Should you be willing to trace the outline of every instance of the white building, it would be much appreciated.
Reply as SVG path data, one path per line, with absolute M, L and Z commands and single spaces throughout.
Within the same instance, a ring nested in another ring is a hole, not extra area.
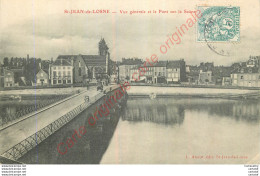
M 61 59 L 57 59 L 52 65 L 50 68 L 50 75 L 51 85 L 69 84 L 73 84 L 73 64 L 68 61 L 69 60 Z
M 44 70 L 40 69 L 38 73 L 36 75 L 36 86 L 45 86 L 49 84 L 49 80 L 48 75 Z
M 236 70 L 232 72 L 231 77 L 232 86 L 250 87 L 260 87 L 260 75 L 259 71 L 257 67 L 243 67 L 245 68 L 236 69 Z

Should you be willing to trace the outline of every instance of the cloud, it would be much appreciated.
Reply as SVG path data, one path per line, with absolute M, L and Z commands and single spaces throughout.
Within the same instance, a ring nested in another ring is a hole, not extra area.
M 2 60 L 5 56 L 12 57 L 26 57 L 26 53 L 38 58 L 46 59 L 55 58 L 60 54 L 97 54 L 98 50 L 98 42 L 102 36 L 104 37 L 110 49 L 112 58 L 119 61 L 123 57 L 140 57 L 142 58 L 149 57 L 153 54 L 157 54 L 160 59 L 167 59 L 171 60 L 184 58 L 188 64 L 197 64 L 200 62 L 214 62 L 221 65 L 226 65 L 235 61 L 244 60 L 250 55 L 259 55 L 260 33 L 259 27 L 249 28 L 244 27 L 241 31 L 241 42 L 235 45 L 217 44 L 220 48 L 227 49 L 231 49 L 234 55 L 230 57 L 224 57 L 216 54 L 208 48 L 207 43 L 200 43 L 196 42 L 196 26 L 191 28 L 183 35 L 181 44 L 172 46 L 165 55 L 161 54 L 159 49 L 161 45 L 165 43 L 169 35 L 177 31 L 176 27 L 180 27 L 190 16 L 189 14 L 181 15 L 162 16 L 136 15 L 127 15 L 129 16 L 119 15 L 111 16 L 98 14 L 100 15 L 45 15 L 34 19 L 26 19 L 19 23 L 10 25 L 1 30 L 1 36 L 0 57 Z

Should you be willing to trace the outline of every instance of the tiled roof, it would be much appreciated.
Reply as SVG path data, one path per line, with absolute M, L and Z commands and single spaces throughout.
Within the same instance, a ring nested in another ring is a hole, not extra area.
M 82 58 L 87 66 L 91 66 L 104 65 L 106 64 L 106 57 L 101 55 L 59 55 L 57 59 L 57 60 L 61 60 L 61 59 L 65 60 L 70 61 L 73 59 L 74 61 L 78 56 L 82 57 Z
M 177 60 L 179 61 L 169 61 L 167 65 L 167 68 L 179 68 L 181 65 L 181 61 Z
M 167 65 L 167 61 L 158 61 L 160 62 L 152 63 L 154 65 L 151 67 L 166 67 Z M 149 65 L 148 63 L 147 65 Z
M 238 68 L 232 71 L 232 73 L 259 73 L 259 69 L 256 67 L 241 67 L 243 68 Z
M 53 65 L 58 66 L 71 66 L 71 62 L 67 59 L 59 58 L 61 59 L 56 59 L 54 63 L 53 64 Z
M 97 66 L 97 65 L 101 66 L 104 65 L 102 66 L 106 65 L 106 58 L 105 56 L 97 55 L 81 55 L 81 57 L 82 57 L 84 61 L 87 66 Z
M 141 59 L 123 59 L 121 64 L 119 65 L 136 65 L 143 64 L 143 63 Z
M 232 69 L 232 67 L 226 67 L 220 66 L 222 67 L 214 67 L 213 72 L 213 76 L 225 77 L 229 77 L 231 73 Z

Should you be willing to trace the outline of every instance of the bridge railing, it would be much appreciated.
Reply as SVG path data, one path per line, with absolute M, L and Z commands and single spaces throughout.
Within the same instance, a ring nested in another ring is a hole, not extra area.
M 28 106 L 16 112 L 9 115 L 7 114 L 3 116 L 0 119 L 0 126 L 8 125 L 10 122 L 14 122 L 13 121 L 23 117 L 24 116 L 33 112 L 36 112 L 47 106 L 55 103 L 61 100 L 66 98 L 72 95 L 62 95 L 55 98 L 56 99 L 51 99 L 45 100 L 42 102 L 37 103 L 34 105 Z
M 2 156 L 13 160 L 17 160 L 29 151 L 35 147 L 48 137 L 70 121 L 92 104 L 96 102 L 96 101 L 104 96 L 103 92 L 100 93 L 93 97 L 92 101 L 85 102 L 81 104 L 72 110 L 53 122 L 40 130 L 32 135 L 28 137 L 3 153 L 0 155 Z M 110 88 L 108 92 L 114 90 Z

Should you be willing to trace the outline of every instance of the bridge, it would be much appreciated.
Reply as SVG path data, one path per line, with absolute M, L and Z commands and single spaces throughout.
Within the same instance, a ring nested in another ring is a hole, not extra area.
M 96 107 L 95 104 L 99 104 L 104 100 L 103 98 L 112 94 L 119 88 L 118 84 L 117 85 L 104 87 L 104 91 L 101 92 L 96 90 L 94 87 L 89 90 L 83 91 L 45 107 L 28 115 L 26 115 L 18 120 L 0 129 L 0 163 L 24 162 L 29 160 L 17 161 L 22 157 L 37 147 L 47 139 L 52 137 L 53 139 L 54 134 L 58 132 L 58 136 L 55 137 L 55 143 L 50 150 L 53 156 L 54 151 L 56 156 L 59 155 L 56 148 L 57 147 L 56 143 L 62 142 L 60 140 L 64 139 L 69 136 L 65 134 L 67 130 L 72 133 L 66 133 L 72 135 L 73 130 L 83 125 L 87 125 L 87 116 L 93 115 Z M 83 115 L 82 118 L 75 123 L 73 120 L 86 110 L 89 111 Z M 30 163 L 39 163 L 38 156 L 40 151 L 37 151 L 37 162 L 30 160 L 29 164 Z M 65 131 L 61 129 L 66 125 Z M 48 150 L 47 149 L 44 155 L 47 155 Z M 57 161 L 53 161 L 53 163 L 57 163 Z M 101 127 L 98 124 L 97 127 Z M 45 163 L 48 163 L 46 159 Z

